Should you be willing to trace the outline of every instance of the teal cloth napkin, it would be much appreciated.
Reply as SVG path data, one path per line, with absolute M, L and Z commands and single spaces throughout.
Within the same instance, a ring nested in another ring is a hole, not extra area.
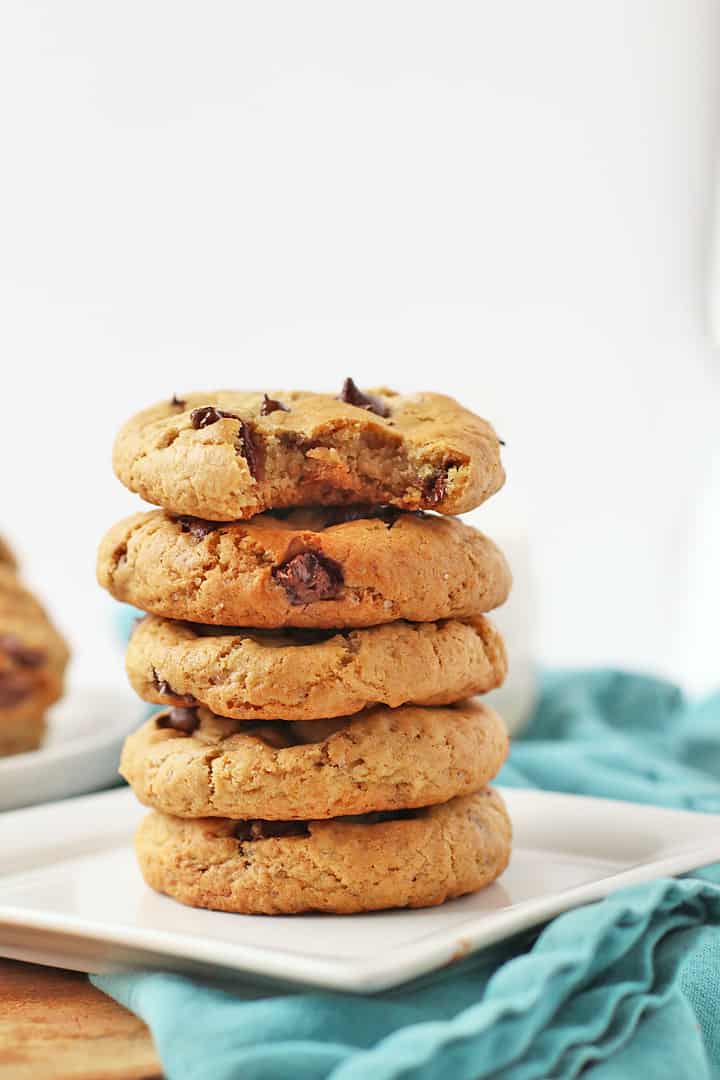
M 339 993 L 273 992 L 241 982 L 223 990 L 167 972 L 95 976 L 92 981 L 148 1022 L 169 1080 L 477 1080 L 567 1080 L 582 1073 L 593 1080 L 624 1080 L 645 1075 L 656 1080 L 720 1078 L 720 865 L 677 880 L 661 880 L 619 891 L 605 900 L 559 916 L 539 933 L 523 934 L 442 971 L 389 992 L 363 997 Z M 658 679 L 598 670 L 547 675 L 529 729 L 516 741 L 499 781 L 507 785 L 532 786 L 707 811 L 720 811 L 720 694 L 699 704 L 689 704 L 677 688 Z

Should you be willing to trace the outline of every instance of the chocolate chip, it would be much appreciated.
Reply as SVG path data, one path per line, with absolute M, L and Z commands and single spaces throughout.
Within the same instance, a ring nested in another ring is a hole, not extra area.
M 180 399 L 176 394 L 174 394 L 170 402 L 171 407 L 180 409 L 184 409 L 187 403 L 184 399 Z
M 448 473 L 450 469 L 454 469 L 459 468 L 461 463 L 453 460 L 448 460 L 442 469 L 437 471 L 425 479 L 423 486 L 423 494 L 425 499 L 430 506 L 434 506 L 443 500 L 447 492 Z
M 191 694 L 179 694 L 171 686 L 168 681 L 159 677 L 157 671 L 153 668 L 152 670 L 154 686 L 159 694 L 170 697 L 175 698 L 178 705 L 191 706 L 197 704 L 197 699 Z
M 267 394 L 264 394 L 261 406 L 260 413 L 263 417 L 269 415 L 277 411 L 290 412 L 290 409 L 278 400 L 270 398 Z
M 208 535 L 221 527 L 222 523 L 218 522 L 212 522 L 189 516 L 174 516 L 173 520 L 179 524 L 182 532 L 189 533 L 200 540 Z
M 33 677 L 27 672 L 16 671 L 0 674 L 0 707 L 11 707 L 20 703 L 30 696 L 34 687 Z
M 364 814 L 342 816 L 341 821 L 354 824 L 372 825 L 394 820 L 406 820 L 416 818 L 422 813 L 422 809 L 410 808 L 393 810 L 368 812 Z
M 254 841 L 271 838 L 294 836 L 309 836 L 309 829 L 306 821 L 280 821 L 255 820 L 251 821 L 238 821 L 234 830 L 234 837 L 242 842 Z
M 272 569 L 272 576 L 286 591 L 291 604 L 298 605 L 333 599 L 339 594 L 344 582 L 343 572 L 339 563 L 325 556 L 312 551 L 303 551 Z
M 498 441 L 501 446 L 504 447 L 506 446 L 506 443 L 504 439 L 498 438 Z
M 288 627 L 283 630 L 283 634 L 299 645 L 306 645 L 317 644 L 325 642 L 336 636 L 340 631 L 333 629 L 303 628 L 298 628 Z
M 238 442 L 238 451 L 245 459 L 252 477 L 257 479 L 258 454 L 250 429 L 243 419 L 236 414 L 219 409 L 213 406 L 206 406 L 192 410 L 190 417 L 192 425 L 195 429 L 201 429 L 210 426 L 224 418 L 233 419 L 239 421 Z
M 210 426 L 223 418 L 240 419 L 237 415 L 232 413 L 221 410 L 213 406 L 207 406 L 193 409 L 190 416 L 192 426 L 196 429 L 201 429 Z
M 191 735 L 197 728 L 200 722 L 196 708 L 184 707 L 176 707 L 171 709 L 168 713 L 163 714 L 156 718 L 156 724 L 158 728 L 165 729 L 169 728 L 185 734 Z
M 9 633 L 0 636 L 0 651 L 4 653 L 21 667 L 30 668 L 36 668 L 41 666 L 47 661 L 47 654 L 44 650 L 27 646 L 14 635 Z
M 374 413 L 381 417 L 385 418 L 390 415 L 390 411 L 381 399 L 373 395 L 366 394 L 359 390 L 352 378 L 347 377 L 344 382 L 342 389 L 338 399 L 349 404 L 365 409 Z
M 249 426 L 241 419 L 238 437 L 239 444 L 238 449 L 247 462 L 249 472 L 255 480 L 258 474 L 258 451 Z
M 389 528 L 394 525 L 403 512 L 398 509 L 390 506 L 355 505 L 353 506 L 328 508 L 325 512 L 325 521 L 324 528 L 359 520 L 381 519 Z
M 443 472 L 439 472 L 429 477 L 424 481 L 422 490 L 424 498 L 428 505 L 433 506 L 437 505 L 445 497 L 447 484 L 447 473 Z

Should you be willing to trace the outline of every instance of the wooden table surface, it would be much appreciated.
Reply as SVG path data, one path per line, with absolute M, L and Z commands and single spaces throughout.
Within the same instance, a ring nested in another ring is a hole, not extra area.
M 93 987 L 84 975 L 0 959 L 0 1080 L 154 1080 L 163 1074 L 147 1027 L 132 1014 Z

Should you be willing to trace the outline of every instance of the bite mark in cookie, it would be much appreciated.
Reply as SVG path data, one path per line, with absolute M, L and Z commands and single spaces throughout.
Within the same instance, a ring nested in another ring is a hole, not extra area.
M 192 410 L 190 415 L 193 428 L 197 430 L 213 425 L 222 419 L 230 419 L 237 420 L 239 424 L 237 439 L 238 452 L 243 456 L 247 463 L 250 474 L 255 480 L 258 475 L 258 451 L 248 424 L 237 414 L 219 409 L 213 406 L 206 406 Z
M 387 504 L 410 510 L 429 508 L 448 515 L 472 510 L 500 488 L 504 479 L 498 438 L 491 425 L 447 396 L 431 394 L 400 395 L 387 388 L 363 390 L 347 378 L 339 396 L 298 391 L 249 392 L 213 391 L 185 395 L 183 415 L 178 416 L 178 406 L 167 401 L 144 410 L 125 425 L 115 441 L 114 465 L 119 478 L 142 497 L 172 512 L 215 521 L 246 520 L 262 512 L 289 506 Z M 238 453 L 246 460 L 248 471 L 237 467 Z

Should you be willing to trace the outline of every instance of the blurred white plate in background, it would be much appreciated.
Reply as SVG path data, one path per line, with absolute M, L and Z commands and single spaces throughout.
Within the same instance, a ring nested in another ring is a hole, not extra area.
M 97 791 L 117 781 L 117 770 L 122 742 L 129 733 L 141 724 L 146 707 L 129 691 L 116 687 L 76 687 L 70 689 L 64 699 L 49 711 L 48 734 L 42 747 L 37 751 L 0 758 L 0 811 L 19 808 Z

